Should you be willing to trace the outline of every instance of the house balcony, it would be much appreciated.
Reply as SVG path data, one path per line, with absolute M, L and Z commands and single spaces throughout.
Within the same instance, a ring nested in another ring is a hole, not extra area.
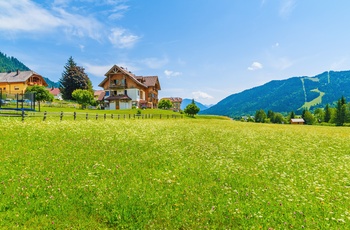
M 109 88 L 112 89 L 122 89 L 126 88 L 126 84 L 110 84 Z

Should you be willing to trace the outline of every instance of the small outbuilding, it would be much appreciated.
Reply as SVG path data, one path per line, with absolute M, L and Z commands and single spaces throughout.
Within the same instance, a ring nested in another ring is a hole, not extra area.
M 290 122 L 292 124 L 304 124 L 305 123 L 304 119 L 300 118 L 292 118 Z

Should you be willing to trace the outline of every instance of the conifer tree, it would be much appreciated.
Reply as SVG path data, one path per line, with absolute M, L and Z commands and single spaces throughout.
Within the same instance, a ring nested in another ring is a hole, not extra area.
M 72 100 L 73 99 L 72 94 L 74 90 L 78 89 L 87 90 L 93 93 L 92 84 L 89 78 L 85 73 L 83 67 L 79 67 L 74 61 L 72 57 L 70 57 L 64 67 L 65 70 L 63 71 L 62 76 L 60 80 L 60 86 L 61 84 L 60 90 L 64 99 L 68 100 Z
M 347 114 L 346 100 L 345 99 L 343 95 L 342 98 L 338 100 L 336 110 L 335 122 L 337 126 L 343 126 L 346 120 Z
M 330 121 L 331 117 L 332 113 L 331 115 L 331 110 L 329 106 L 329 104 L 326 104 L 325 108 L 324 109 L 324 122 L 328 122 L 327 123 Z

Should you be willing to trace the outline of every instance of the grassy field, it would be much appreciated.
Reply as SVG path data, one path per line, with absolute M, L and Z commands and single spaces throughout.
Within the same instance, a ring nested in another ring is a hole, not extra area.
M 60 121 L 56 119 L 38 122 L 34 119 L 0 118 L 1 131 L 0 162 L 0 228 L 64 229 L 68 228 L 167 229 L 269 229 L 350 229 L 350 128 L 336 127 L 279 125 L 235 122 L 227 119 L 200 116 L 194 119 L 104 120 Z

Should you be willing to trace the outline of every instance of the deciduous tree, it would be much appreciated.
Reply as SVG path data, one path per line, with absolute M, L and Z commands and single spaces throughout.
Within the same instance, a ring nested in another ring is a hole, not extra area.
M 169 109 L 173 106 L 171 101 L 168 99 L 163 99 L 161 100 L 160 100 L 158 104 L 158 108 L 163 109 Z
M 93 102 L 94 98 L 93 94 L 89 91 L 87 90 L 77 89 L 73 91 L 72 96 L 78 103 L 78 104 L 82 105 L 82 109 L 85 109 L 87 105 L 91 104 Z
M 52 94 L 43 86 L 33 85 L 35 86 L 30 86 L 26 88 L 26 93 L 31 92 L 35 93 L 35 99 L 38 103 L 39 107 L 39 113 L 40 111 L 40 102 L 45 101 L 53 101 L 54 98 Z
M 200 109 L 195 103 L 193 99 L 192 98 L 192 103 L 186 106 L 186 109 L 185 107 L 184 112 L 190 116 L 194 117 L 200 110 Z

